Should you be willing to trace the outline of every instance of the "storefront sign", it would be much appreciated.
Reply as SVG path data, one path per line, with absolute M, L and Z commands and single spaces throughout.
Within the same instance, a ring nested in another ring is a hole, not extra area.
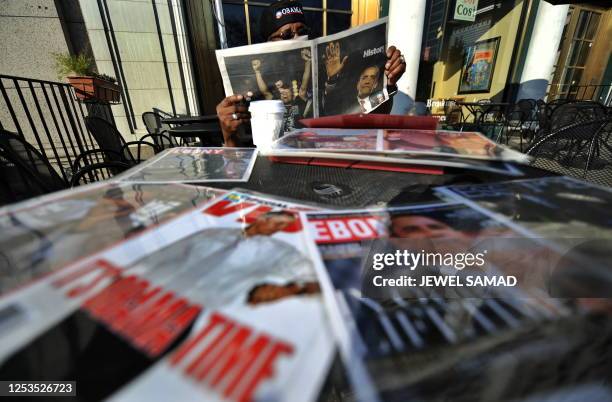
M 454 20 L 474 22 L 476 17 L 476 13 L 478 5 L 478 0 L 456 0 L 454 12 Z

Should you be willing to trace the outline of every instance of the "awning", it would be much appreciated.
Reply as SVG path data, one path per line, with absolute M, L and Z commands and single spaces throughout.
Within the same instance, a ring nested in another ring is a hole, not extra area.
M 547 2 L 554 5 L 571 4 L 581 5 L 579 4 L 595 6 L 606 8 L 612 8 L 612 1 L 608 0 L 587 0 L 583 1 L 575 0 L 544 0 Z

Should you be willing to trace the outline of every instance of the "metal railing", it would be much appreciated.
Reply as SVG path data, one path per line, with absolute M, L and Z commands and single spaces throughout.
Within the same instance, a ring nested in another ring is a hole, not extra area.
M 77 100 L 74 90 L 69 84 L 58 82 L 11 76 L 0 75 L 0 128 L 16 133 L 40 151 L 51 163 L 64 180 L 68 183 L 72 174 L 71 167 L 75 158 L 84 152 L 93 149 L 99 148 L 96 142 L 85 126 L 84 120 L 91 110 L 95 110 L 98 116 L 100 107 L 107 109 L 112 123 L 112 114 L 108 105 L 88 105 Z
M 558 99 L 581 100 L 589 100 L 596 101 L 606 106 L 612 106 L 612 84 L 591 84 L 583 85 L 561 84 L 549 84 L 547 91 L 547 96 L 546 101 L 550 101 Z

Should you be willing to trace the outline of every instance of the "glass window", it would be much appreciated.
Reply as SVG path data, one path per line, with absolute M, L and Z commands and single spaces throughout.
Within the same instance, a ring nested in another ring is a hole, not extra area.
M 321 8 L 322 8 L 322 0 L 301 0 L 301 2 L 304 7 Z
M 226 34 L 228 38 L 228 46 L 233 47 L 262 42 L 266 39 L 260 36 L 259 18 L 264 8 L 272 2 L 268 1 L 236 0 L 223 0 L 223 6 Z M 351 24 L 352 7 L 352 0 L 300 0 L 305 8 L 305 20 L 311 31 L 310 38 L 313 39 L 328 34 L 339 32 L 349 28 Z M 245 17 L 245 4 L 248 10 L 248 21 Z M 250 26 L 250 38 L 246 31 L 246 25 Z M 325 14 L 327 18 L 327 26 L 323 25 Z
M 230 47 L 241 46 L 247 44 L 246 22 L 244 10 L 244 6 L 242 5 L 223 3 L 223 9 L 225 28 L 229 48 Z
M 327 33 L 328 35 L 336 33 L 344 30 L 350 27 L 351 21 L 351 14 L 337 13 L 328 12 L 327 23 Z
M 578 56 L 579 55 L 582 42 L 583 41 L 575 40 L 574 39 L 570 53 L 569 61 L 568 65 L 572 66 L 576 65 L 576 63 Z
M 323 16 L 322 12 L 316 11 L 305 11 L 304 14 L 305 14 L 306 24 L 310 29 L 310 36 L 309 34 L 310 39 L 314 39 L 323 36 Z
M 581 48 L 581 50 L 575 64 L 577 66 L 583 67 L 585 66 L 592 43 L 588 42 L 583 42 Z
M 592 40 L 594 39 L 595 34 L 597 31 L 598 26 L 601 14 L 597 13 L 592 13 L 591 17 L 586 34 L 585 39 Z
M 327 0 L 327 9 L 346 10 L 351 10 L 351 0 Z
M 263 11 L 266 7 L 259 6 L 255 6 L 251 5 L 249 8 L 250 23 L 251 33 L 251 43 L 259 43 L 264 42 L 266 38 L 262 38 L 260 34 L 260 18 Z
M 590 13 L 587 11 L 581 10 L 580 13 L 574 38 L 583 38 L 587 25 Z

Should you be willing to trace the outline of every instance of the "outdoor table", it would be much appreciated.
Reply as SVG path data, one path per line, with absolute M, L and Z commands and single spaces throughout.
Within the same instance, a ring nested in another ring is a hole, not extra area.
M 484 119 L 485 115 L 496 109 L 501 111 L 506 109 L 510 104 L 506 102 L 490 102 L 486 103 L 476 102 L 470 102 L 456 101 L 456 105 L 465 107 L 474 118 L 474 123 L 478 123 L 478 119 Z
M 525 165 L 514 165 L 526 175 L 516 177 L 479 171 L 454 168 L 444 168 L 444 174 L 440 175 L 330 167 L 272 162 L 267 157 L 259 155 L 254 167 L 249 181 L 245 183 L 228 182 L 222 183 L 207 183 L 208 186 L 226 189 L 238 188 L 259 193 L 313 203 L 342 207 L 362 207 L 385 203 L 399 204 L 441 201 L 434 195 L 433 188 L 437 186 L 505 181 L 509 180 L 556 175 L 552 172 Z

